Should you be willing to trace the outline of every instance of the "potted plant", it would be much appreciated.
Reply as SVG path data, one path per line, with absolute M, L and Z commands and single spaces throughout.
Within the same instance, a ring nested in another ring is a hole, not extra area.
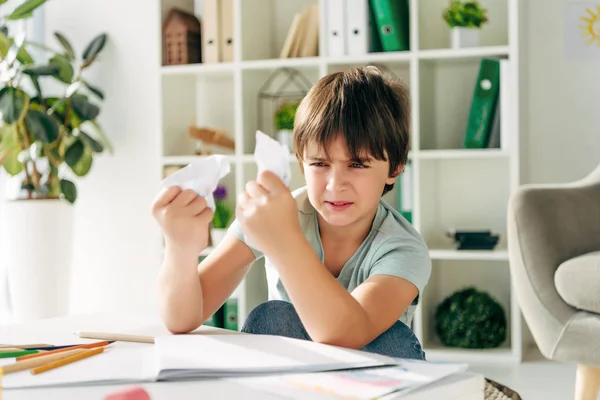
M 451 29 L 451 48 L 455 49 L 459 48 L 476 47 L 479 45 L 479 36 L 482 25 L 488 22 L 487 10 L 481 7 L 477 0 L 471 1 L 451 0 L 449 7 L 443 12 L 443 17 Z
M 295 115 L 300 101 L 288 101 L 280 104 L 275 114 L 275 126 L 277 133 L 277 140 L 291 151 L 293 150 L 293 130 Z
M 28 42 L 23 34 L 12 34 L 7 22 L 29 18 L 46 0 L 27 0 L 8 15 L 0 16 L 0 164 L 18 185 L 17 193 L 3 204 L 4 212 L 0 221 L 2 240 L 2 262 L 8 267 L 10 302 L 16 320 L 24 320 L 61 315 L 67 313 L 72 238 L 73 234 L 73 204 L 78 197 L 74 179 L 88 174 L 92 166 L 94 156 L 105 151 L 113 151 L 96 120 L 101 110 L 95 101 L 104 99 L 102 91 L 85 80 L 84 74 L 94 63 L 106 43 L 106 35 L 102 34 L 93 39 L 79 57 L 65 36 L 56 31 L 54 35 L 61 50 L 57 51 L 43 44 Z M 43 50 L 44 59 L 34 60 L 28 51 L 34 47 Z M 46 83 L 52 84 L 59 93 L 51 93 Z
M 221 242 L 225 235 L 228 227 L 233 215 L 233 211 L 226 201 L 228 192 L 226 187 L 223 185 L 218 185 L 213 194 L 215 202 L 215 207 L 212 224 L 211 232 L 211 242 L 213 247 L 217 246 Z

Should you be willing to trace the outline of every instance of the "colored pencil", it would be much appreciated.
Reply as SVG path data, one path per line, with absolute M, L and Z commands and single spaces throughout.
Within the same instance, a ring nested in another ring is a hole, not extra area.
M 45 372 L 86 358 L 100 353 L 104 351 L 104 347 L 100 347 L 92 349 L 85 349 L 84 352 L 46 364 L 39 367 L 33 368 L 31 371 L 32 374 L 37 374 Z
M 49 347 L 53 346 L 50 344 L 46 344 L 43 343 L 39 344 L 31 344 L 15 345 L 17 344 L 9 345 L 0 345 L 0 349 L 10 347 L 18 348 L 23 349 L 36 349 L 44 347 Z
M 82 353 L 86 351 L 86 349 L 73 349 L 75 350 L 70 350 L 60 353 L 49 355 L 43 355 L 34 359 L 31 359 L 23 361 L 18 361 L 15 363 L 6 365 L 0 368 L 4 374 L 6 374 L 25 370 L 51 363 L 52 362 L 69 357 Z
M 101 340 L 126 341 L 124 342 L 154 343 L 154 337 L 150 336 L 137 335 L 127 334 L 103 333 L 99 332 L 78 332 L 77 335 L 82 338 Z
M 25 350 L 21 348 L 7 347 L 5 348 L 0 348 L 0 353 L 13 352 L 19 351 L 23 351 Z
M 32 354 L 36 354 L 39 352 L 36 350 L 22 350 L 24 351 L 20 351 L 10 352 L 0 353 L 0 358 L 15 358 L 21 356 Z
M 66 346 L 63 348 L 59 348 L 55 350 L 46 351 L 42 353 L 26 355 L 17 358 L 17 361 L 20 361 L 35 358 L 67 351 L 75 349 L 89 349 L 93 348 L 106 346 L 114 342 L 112 341 L 103 341 L 99 342 L 78 345 Z

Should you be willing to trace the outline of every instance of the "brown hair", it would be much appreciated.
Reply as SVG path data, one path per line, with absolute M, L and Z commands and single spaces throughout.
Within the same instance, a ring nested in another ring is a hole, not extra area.
M 360 161 L 366 154 L 376 159 L 389 161 L 389 176 L 395 176 L 406 164 L 408 160 L 410 120 L 410 103 L 408 90 L 404 84 L 397 80 L 386 77 L 375 67 L 369 66 L 330 74 L 320 79 L 311 89 L 301 102 L 296 113 L 294 125 L 294 149 L 300 164 L 304 159 L 304 152 L 309 142 L 316 142 L 327 153 L 328 145 L 341 134 L 347 143 L 349 155 L 353 161 Z M 385 184 L 383 195 L 391 190 L 394 186 Z

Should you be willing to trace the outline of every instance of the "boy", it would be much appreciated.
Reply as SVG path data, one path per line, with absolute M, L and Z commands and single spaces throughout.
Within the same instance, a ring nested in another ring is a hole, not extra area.
M 270 172 L 262 172 L 255 181 L 248 182 L 238 201 L 235 220 L 221 244 L 196 268 L 197 255 L 207 244 L 212 212 L 194 192 L 173 187 L 161 193 L 153 205 L 153 212 L 165 235 L 165 257 L 159 279 L 160 304 L 165 324 L 172 333 L 193 331 L 218 309 L 239 284 L 255 259 L 264 256 L 269 290 L 269 301 L 260 305 L 250 312 L 241 331 L 250 333 L 280 335 L 384 354 L 392 357 L 426 359 L 418 340 L 409 327 L 416 306 L 430 275 L 431 263 L 425 243 L 413 227 L 395 210 L 381 200 L 381 196 L 393 188 L 394 181 L 407 163 L 409 144 L 409 101 L 407 89 L 399 83 L 387 80 L 372 66 L 328 75 L 319 80 L 302 101 L 295 118 L 294 148 L 306 181 L 307 186 L 292 193 L 276 175 Z

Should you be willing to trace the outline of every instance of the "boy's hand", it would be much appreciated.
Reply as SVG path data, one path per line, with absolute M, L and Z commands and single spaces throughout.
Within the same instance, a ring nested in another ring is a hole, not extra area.
M 152 206 L 152 214 L 161 227 L 165 237 L 166 245 L 172 247 L 178 251 L 189 252 L 197 256 L 207 246 L 209 236 L 208 227 L 213 217 L 213 211 L 207 207 L 205 199 L 199 196 L 191 189 L 183 190 L 179 187 L 173 186 L 160 192 Z
M 298 218 L 297 204 L 289 189 L 278 176 L 269 171 L 262 171 L 256 181 L 251 181 L 246 184 L 246 190 L 240 194 L 236 211 L 236 217 L 240 222 L 244 232 L 248 237 L 250 244 L 265 254 L 269 255 L 276 251 L 286 251 L 296 234 L 302 234 Z

